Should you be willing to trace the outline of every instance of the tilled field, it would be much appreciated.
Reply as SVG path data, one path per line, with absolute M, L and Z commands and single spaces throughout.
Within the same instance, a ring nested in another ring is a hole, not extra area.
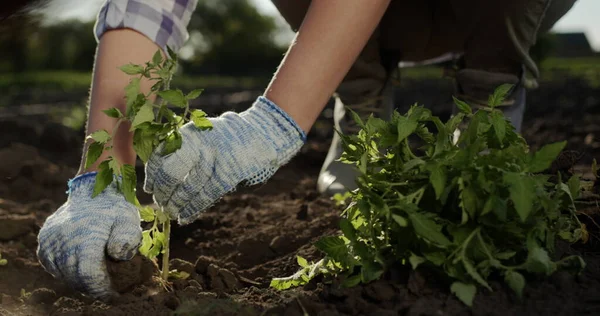
M 296 254 L 314 260 L 321 256 L 312 245 L 321 235 L 337 233 L 339 208 L 315 191 L 316 176 L 327 149 L 330 122 L 322 120 L 301 153 L 264 186 L 245 189 L 225 198 L 193 224 L 174 228 L 171 243 L 173 268 L 190 273 L 190 278 L 173 282 L 173 292 L 165 292 L 153 277 L 154 265 L 139 258 L 111 267 L 117 287 L 124 293 L 120 299 L 110 304 L 96 302 L 69 289 L 42 269 L 35 256 L 37 233 L 44 220 L 64 202 L 67 181 L 75 172 L 80 154 L 78 145 L 84 136 L 49 123 L 38 124 L 22 120 L 0 122 L 0 252 L 9 264 L 0 267 L 0 315 L 304 315 L 481 315 L 600 315 L 600 240 L 598 207 L 591 204 L 582 217 L 592 234 L 587 245 L 559 245 L 557 256 L 580 253 L 587 262 L 587 268 L 580 277 L 558 272 L 547 280 L 533 280 L 527 285 L 522 303 L 501 283 L 492 283 L 493 292 L 483 291 L 476 297 L 473 308 L 469 309 L 448 292 L 448 285 L 426 271 L 409 272 L 401 269 L 389 272 L 381 281 L 344 290 L 335 284 L 312 282 L 302 288 L 281 292 L 268 288 L 270 278 L 290 275 L 297 270 Z M 587 152 L 577 169 L 583 172 L 594 157 L 600 157 L 600 90 L 591 88 L 577 79 L 545 84 L 531 95 L 524 135 L 534 148 L 553 141 L 569 140 L 569 149 Z M 440 101 L 426 92 L 440 90 L 436 82 L 408 82 L 398 91 L 403 105 L 418 100 L 428 106 Z M 448 108 L 435 108 L 437 114 L 448 115 Z M 441 90 L 449 93 L 447 85 Z

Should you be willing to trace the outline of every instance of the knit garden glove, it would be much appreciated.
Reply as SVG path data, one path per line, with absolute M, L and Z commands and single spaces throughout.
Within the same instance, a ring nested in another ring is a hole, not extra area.
M 39 244 L 37 254 L 42 266 L 55 277 L 61 279 L 74 288 L 95 298 L 108 298 L 113 294 L 105 263 L 105 255 L 117 260 L 129 260 L 134 256 L 141 241 L 140 217 L 137 208 L 126 201 L 122 193 L 117 192 L 114 182 L 96 197 L 91 198 L 95 182 L 95 172 L 78 176 L 69 182 L 69 196 L 66 202 L 54 214 L 47 218 L 38 235 Z
M 238 184 L 251 185 L 265 182 L 283 165 L 289 161 L 300 149 L 306 140 L 306 135 L 289 116 L 274 103 L 263 97 L 259 97 L 251 108 L 239 114 L 231 112 L 226 113 L 216 118 L 210 118 L 214 129 L 202 131 L 189 122 L 180 129 L 183 139 L 181 148 L 172 154 L 165 156 L 159 155 L 162 149 L 160 145 L 146 164 L 146 180 L 144 186 L 145 191 L 153 194 L 156 202 L 174 219 L 178 219 L 180 224 L 186 224 L 195 220 L 200 214 L 224 195 L 234 190 Z

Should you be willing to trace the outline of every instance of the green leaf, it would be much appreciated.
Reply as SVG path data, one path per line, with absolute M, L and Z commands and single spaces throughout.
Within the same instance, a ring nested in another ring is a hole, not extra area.
M 193 110 L 190 115 L 191 115 L 191 119 L 195 126 L 200 129 L 203 130 L 209 130 L 213 128 L 212 122 L 206 117 L 206 113 L 204 111 L 198 110 Z
M 170 46 L 167 46 L 167 51 L 169 56 L 172 60 L 177 61 L 178 57 L 176 53 L 172 50 Z
M 526 263 L 527 271 L 534 273 L 543 274 L 547 276 L 551 275 L 555 270 L 555 265 L 550 258 L 546 250 L 538 246 L 536 246 L 529 250 L 529 251 Z
M 165 244 L 166 236 L 164 232 L 155 232 L 153 235 L 154 240 L 153 241 L 155 245 L 158 244 L 162 245 L 163 247 Z
M 93 198 L 100 194 L 107 187 L 112 183 L 113 179 L 113 174 L 109 166 L 109 161 L 105 160 L 100 164 L 98 168 L 98 172 L 95 178 L 95 183 L 92 195 L 92 199 Z
M 154 65 L 158 65 L 162 63 L 163 59 L 163 56 L 161 50 L 159 50 L 161 49 L 157 50 L 153 56 L 152 61 L 152 62 Z
M 121 172 L 118 161 L 112 157 L 110 157 L 109 162 L 108 164 L 110 169 L 113 174 L 113 175 L 117 175 L 117 176 L 121 174 Z
M 120 67 L 119 69 L 129 75 L 133 75 L 142 74 L 144 73 L 144 67 L 139 65 L 131 64 L 131 63 Z
M 474 219 L 476 218 L 479 208 L 478 197 L 474 189 L 470 186 L 464 186 L 462 179 L 463 178 L 459 178 L 460 200 L 461 200 L 460 205 L 469 218 Z M 463 224 L 467 221 L 463 221 L 462 225 Z
M 160 90 L 164 83 L 162 80 L 159 80 L 157 81 L 152 85 L 150 90 L 153 92 Z
M 414 158 L 405 163 L 402 170 L 404 172 L 408 171 L 415 167 L 420 165 L 425 164 L 425 161 L 419 158 Z
M 363 266 L 361 268 L 361 281 L 364 283 L 368 283 L 375 280 L 379 279 L 384 272 L 383 267 L 381 267 L 378 263 L 372 262 L 366 261 L 368 262 L 364 262 Z
M 155 218 L 155 212 L 153 208 L 149 206 L 145 206 L 141 208 L 139 208 L 139 213 L 142 221 L 147 222 L 153 222 Z
M 88 138 L 90 138 L 99 143 L 101 143 L 103 144 L 110 140 L 111 138 L 110 134 L 105 130 L 104 129 L 96 131 L 88 136 Z
M 574 175 L 568 180 L 567 184 L 570 192 L 570 194 L 573 200 L 577 199 L 579 197 L 581 190 L 581 185 L 579 176 L 575 175 Z
M 348 199 L 351 198 L 352 194 L 348 191 L 347 191 L 342 194 L 343 193 L 336 193 L 332 196 L 331 200 L 335 201 L 336 206 L 345 206 Z
M 402 216 L 394 214 L 391 215 L 394 220 L 398 225 L 402 227 L 406 227 L 408 226 L 408 222 L 406 218 Z
M 341 230 L 346 238 L 347 238 L 351 241 L 356 241 L 357 239 L 355 229 L 351 222 L 347 219 L 343 217 L 340 221 L 340 226 Z
M 514 85 L 510 84 L 503 84 L 496 88 L 492 95 L 491 94 L 488 100 L 488 105 L 493 108 L 502 104 Z
M 405 139 L 415 131 L 418 125 L 418 123 L 403 116 L 399 116 L 398 119 L 397 128 L 398 136 L 396 142 L 399 143 L 403 141 Z
M 495 196 L 491 199 L 493 199 L 493 209 L 494 213 L 499 220 L 503 222 L 507 220 L 507 201 L 496 196 Z
M 131 114 L 131 108 L 133 104 L 137 101 L 138 95 L 140 92 L 140 79 L 138 78 L 132 78 L 129 83 L 125 88 L 125 96 L 126 100 L 127 110 L 126 112 L 128 116 Z
M 431 111 L 428 109 L 422 106 L 417 106 L 419 105 L 416 104 L 412 105 L 407 113 L 408 118 L 413 121 L 418 122 L 426 121 L 431 119 L 432 118 Z M 399 115 L 398 115 L 394 118 L 398 118 L 401 116 Z M 397 112 L 394 114 L 398 114 Z
M 366 128 L 365 127 L 365 124 L 357 113 L 348 107 L 346 107 L 345 110 L 346 112 L 350 112 L 350 114 L 354 122 L 362 129 Z
M 442 226 L 438 224 L 434 221 L 424 215 L 420 213 L 412 213 L 408 215 L 414 229 L 417 235 L 422 238 L 443 247 L 449 246 L 451 243 L 447 238 L 442 232 Z
M 156 231 L 153 231 L 152 236 L 152 242 L 153 246 L 152 247 L 149 251 L 147 257 L 151 259 L 154 258 L 159 255 L 164 248 L 164 242 L 165 238 L 164 233 Z
M 485 280 L 476 269 L 468 258 L 463 257 L 462 260 L 463 265 L 467 273 L 478 283 L 486 288 L 491 291 L 492 290 L 488 283 Z
M 304 268 L 308 267 L 309 266 L 308 261 L 304 258 L 300 256 L 297 256 L 297 261 L 298 265 Z
M 506 173 L 504 176 L 504 182 L 509 186 L 510 198 L 513 202 L 516 210 L 522 222 L 524 222 L 529 216 L 533 208 L 533 199 L 535 195 L 535 182 L 532 178 L 515 173 Z
M 579 239 L 578 238 L 574 238 L 574 234 L 570 231 L 562 231 L 558 233 L 558 236 L 563 239 L 570 242 L 575 242 Z
M 506 133 L 506 120 L 503 113 L 495 110 L 491 112 L 490 117 L 491 123 L 494 129 L 497 138 L 500 144 L 502 144 L 504 140 Z
M 435 265 L 440 266 L 446 261 L 446 256 L 444 252 L 438 251 L 436 252 L 423 252 L 422 254 L 424 257 Z
M 154 121 L 155 118 L 152 104 L 150 103 L 145 103 L 139 110 L 135 116 L 135 117 L 131 125 L 131 127 L 130 131 L 132 131 L 138 126 L 141 124 Z
M 516 293 L 519 298 L 522 298 L 523 290 L 525 286 L 526 282 L 524 276 L 519 273 L 513 270 L 508 270 L 505 274 L 505 281 L 508 286 Z
M 556 263 L 559 268 L 573 273 L 576 274 L 580 274 L 585 269 L 586 265 L 585 261 L 579 256 L 572 255 L 561 259 L 561 260 Z
M 86 156 L 86 161 L 85 168 L 88 168 L 94 164 L 99 158 L 103 152 L 104 150 L 104 145 L 103 143 L 93 142 L 88 146 L 88 150 Z
M 179 131 L 174 131 L 173 133 L 169 134 L 165 140 L 162 155 L 168 155 L 175 152 L 176 151 L 181 148 L 182 142 L 182 137 Z
M 157 219 L 159 224 L 162 224 L 169 220 L 169 218 L 167 214 L 161 210 L 160 209 L 156 209 L 158 210 L 155 210 L 155 215 Z
M 346 261 L 348 248 L 347 247 L 344 240 L 340 237 L 326 236 L 328 237 L 323 237 L 315 243 L 315 247 L 325 253 L 335 261 L 342 262 Z
M 135 192 L 137 183 L 137 179 L 135 169 L 132 165 L 126 164 L 121 165 L 121 172 L 123 184 L 123 192 L 126 200 L 131 203 L 135 205 L 136 203 L 136 194 Z
M 198 98 L 202 93 L 203 93 L 204 89 L 196 89 L 194 90 L 193 90 L 186 95 L 186 99 L 191 100 Z
M 378 133 L 382 134 L 387 132 L 389 123 L 380 118 L 374 117 L 375 116 L 370 116 L 367 121 L 365 125 L 367 130 L 372 133 Z
M 411 256 L 409 257 L 409 261 L 413 270 L 416 270 L 419 265 L 427 261 L 426 260 L 426 259 L 422 257 L 418 256 L 411 252 Z
M 188 105 L 188 101 L 181 90 L 177 89 L 175 90 L 167 90 L 161 91 L 157 93 L 162 99 L 178 107 L 184 108 Z
M 505 252 L 501 252 L 494 255 L 495 258 L 502 260 L 506 260 L 511 258 L 515 256 L 513 255 L 516 255 L 516 252 L 514 251 L 509 251 Z
M 306 272 L 307 268 L 303 268 L 291 276 L 282 278 L 276 278 L 272 279 L 269 286 L 278 290 L 287 290 L 287 289 L 299 286 L 306 284 L 310 281 Z
M 451 117 L 445 125 L 447 131 L 452 133 L 453 132 L 459 127 L 463 120 L 465 116 L 465 113 L 459 113 Z
M 468 115 L 472 114 L 472 110 L 470 106 L 466 103 L 465 102 L 460 100 L 453 96 L 454 103 L 461 112 Z
M 103 112 L 108 116 L 114 118 L 119 118 L 123 117 L 123 115 L 118 108 L 113 108 L 115 107 L 101 111 Z
M 185 280 L 189 278 L 190 274 L 188 272 L 175 270 L 171 270 L 170 272 L 169 270 L 168 277 L 171 278 L 181 280 Z
M 480 215 L 483 216 L 489 213 L 494 209 L 496 200 L 498 197 L 494 195 L 490 195 L 486 201 L 484 205 L 483 209 Z
M 151 155 L 154 149 L 154 145 L 153 145 L 155 137 L 154 133 L 150 130 L 136 129 L 134 133 L 133 142 L 133 147 L 135 151 L 142 161 L 144 163 L 146 163 Z
M 140 254 L 144 256 L 148 257 L 148 255 L 149 251 L 153 244 L 151 235 L 150 234 L 151 231 L 147 230 L 142 232 L 142 241 L 138 250 L 139 250 Z
M 165 249 L 161 246 L 164 246 L 165 245 L 165 241 L 167 238 L 164 232 L 155 232 L 152 235 L 154 239 L 154 241 L 153 241 L 155 245 L 160 244 L 162 249 L 163 250 Z M 163 253 L 164 253 L 164 251 L 160 252 Z
M 342 286 L 347 288 L 356 286 L 357 285 L 361 282 L 361 275 L 354 275 L 349 277 L 348 277 L 342 282 Z
M 438 199 L 439 200 L 444 191 L 446 187 L 446 174 L 445 170 L 442 166 L 436 165 L 438 166 L 432 166 L 430 169 L 430 175 L 429 179 L 434 189 L 436 195 L 436 199 Z
M 453 282 L 450 289 L 453 294 L 467 306 L 472 307 L 473 301 L 476 294 L 477 290 L 476 286 L 472 284 L 467 284 L 460 282 Z
M 8 263 L 7 259 L 0 259 L 0 266 L 4 266 L 8 264 Z
M 529 171 L 533 173 L 541 172 L 549 168 L 554 160 L 555 160 L 566 145 L 566 141 L 550 144 L 543 147 L 538 151 L 534 155 L 532 159 L 529 164 Z

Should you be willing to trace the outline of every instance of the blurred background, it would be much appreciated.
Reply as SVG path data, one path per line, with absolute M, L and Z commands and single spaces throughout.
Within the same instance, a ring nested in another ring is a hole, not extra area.
M 56 151 L 79 150 L 86 118 L 86 107 L 96 44 L 93 32 L 94 19 L 104 0 L 55 0 L 29 13 L 0 23 L 0 147 L 17 142 Z M 277 12 L 270 0 L 200 0 L 189 27 L 190 39 L 180 53 L 182 61 L 174 85 L 185 91 L 197 88 L 205 88 L 205 93 L 194 103 L 213 115 L 228 110 L 241 110 L 248 106 L 263 90 L 280 61 L 294 34 Z M 532 53 L 540 65 L 542 77 L 539 89 L 530 92 L 528 116 L 532 119 L 523 134 L 532 136 L 568 139 L 575 137 L 571 133 L 547 135 L 543 133 L 543 123 L 534 120 L 551 115 L 564 118 L 566 112 L 573 117 L 582 117 L 600 108 L 600 21 L 596 18 L 600 10 L 600 0 L 578 0 L 571 11 L 558 22 L 551 34 L 541 36 Z M 403 69 L 401 84 L 397 87 L 398 107 L 405 107 L 416 102 L 433 107 L 443 116 L 449 114 L 450 108 L 446 105 L 452 93 L 451 81 L 443 77 L 443 69 L 437 65 Z M 325 139 L 331 136 L 331 111 L 327 109 L 311 135 Z M 600 143 L 586 132 L 571 141 L 594 148 L 600 148 Z M 75 161 L 79 155 L 70 155 Z

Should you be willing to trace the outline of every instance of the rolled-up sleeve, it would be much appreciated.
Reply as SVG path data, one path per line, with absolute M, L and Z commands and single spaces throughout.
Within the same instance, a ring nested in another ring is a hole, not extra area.
M 98 15 L 95 27 L 95 34 L 97 41 L 107 31 L 114 29 L 120 29 L 127 28 L 132 29 L 148 37 L 164 50 L 169 46 L 176 52 L 187 40 L 189 36 L 187 29 L 191 16 L 197 4 L 197 0 L 107 0 L 101 9 Z

